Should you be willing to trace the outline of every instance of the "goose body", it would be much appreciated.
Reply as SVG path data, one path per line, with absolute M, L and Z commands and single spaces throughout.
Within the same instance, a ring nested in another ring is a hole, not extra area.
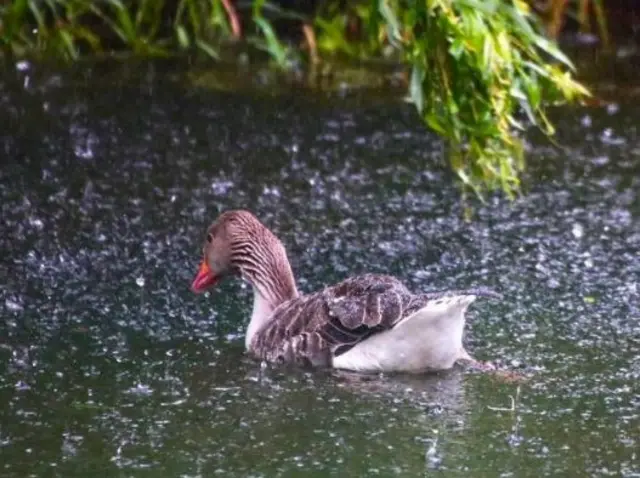
M 465 361 L 483 369 L 488 366 L 474 360 L 463 347 L 462 341 L 467 307 L 479 296 L 497 297 L 497 293 L 484 289 L 430 292 L 414 294 L 399 280 L 391 276 L 369 274 L 353 277 L 314 293 L 303 295 L 298 293 L 289 262 L 281 242 L 250 212 L 239 210 L 224 212 L 208 230 L 203 250 L 204 258 L 192 285 L 194 292 L 202 292 L 226 275 L 237 274 L 249 282 L 254 288 L 254 307 L 244 342 L 248 351 L 254 357 L 271 362 L 330 367 L 361 372 L 419 372 L 450 369 L 457 361 Z

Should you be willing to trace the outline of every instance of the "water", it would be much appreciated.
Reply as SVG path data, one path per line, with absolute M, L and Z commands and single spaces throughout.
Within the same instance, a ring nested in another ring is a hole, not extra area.
M 474 202 L 474 222 L 465 222 L 459 195 L 437 139 L 425 132 L 408 105 L 369 96 L 342 98 L 248 96 L 193 87 L 171 71 L 137 65 L 129 70 L 85 66 L 72 73 L 54 74 L 29 67 L 1 83 L 3 165 L 0 171 L 0 314 L 0 465 L 2 477 L 49 476 L 305 476 L 424 476 L 438 470 L 442 476 L 640 476 L 640 300 L 640 150 L 638 105 L 626 100 L 618 106 L 557 111 L 559 150 L 531 135 L 526 195 L 512 203 L 492 197 L 485 206 Z M 465 341 L 474 355 L 526 376 L 521 383 L 459 369 L 433 376 L 356 378 L 348 375 L 261 367 L 243 355 L 243 331 L 251 309 L 251 291 L 233 280 L 200 297 L 189 292 L 205 229 L 221 210 L 234 207 L 250 208 L 279 235 L 287 247 L 301 290 L 310 291 L 362 271 L 395 273 L 416 290 L 449 287 L 491 286 L 505 293 L 505 301 L 478 301 L 472 308 Z

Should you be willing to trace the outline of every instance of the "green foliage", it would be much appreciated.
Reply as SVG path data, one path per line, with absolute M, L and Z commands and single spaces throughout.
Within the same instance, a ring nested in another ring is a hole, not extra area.
M 519 188 L 519 174 L 524 166 L 523 145 L 516 131 L 524 129 L 522 115 L 549 136 L 555 132 L 544 111 L 546 104 L 573 100 L 589 93 L 567 73 L 573 69 L 570 60 L 552 43 L 540 34 L 541 28 L 531 15 L 526 3 L 516 0 L 430 0 L 408 4 L 399 0 L 370 0 L 367 22 L 367 44 L 371 44 L 371 37 L 384 38 L 400 55 L 411 70 L 408 87 L 409 97 L 428 126 L 448 141 L 451 163 L 464 184 L 481 194 L 482 190 L 500 188 L 512 196 Z M 323 19 L 318 26 L 331 25 L 333 21 Z M 331 29 L 326 33 L 331 37 L 336 36 Z M 321 40 L 319 44 L 324 47 L 328 43 Z
M 290 56 L 290 51 L 279 41 L 278 37 L 271 24 L 263 14 L 263 10 L 267 2 L 264 0 L 253 0 L 252 19 L 262 34 L 264 39 L 252 37 L 252 43 L 259 48 L 267 51 L 279 67 L 286 67 Z
M 23 0 L 18 0 L 11 2 L 6 2 L 0 6 L 0 38 L 4 52 L 10 55 L 22 56 L 33 53 L 34 51 L 53 52 L 60 57 L 70 59 L 76 59 L 79 53 L 78 48 L 78 43 L 84 43 L 96 51 L 100 51 L 101 43 L 98 35 L 78 21 L 88 10 L 87 2 L 59 0 L 49 0 L 42 2 Z
M 178 46 L 182 50 L 188 50 L 194 47 L 208 56 L 215 59 L 219 57 L 218 49 L 215 45 L 220 37 L 229 34 L 229 26 L 221 4 L 220 0 L 211 0 L 207 2 L 188 0 L 180 0 L 173 21 L 173 27 Z
M 275 1 L 259 0 L 248 1 L 233 0 L 251 20 L 249 29 L 245 18 L 246 40 L 257 48 L 266 51 L 279 67 L 289 69 L 298 53 L 274 27 L 274 20 L 285 20 L 294 25 L 313 22 L 318 39 L 317 44 L 324 57 L 339 55 L 360 59 L 390 59 L 404 63 L 408 70 L 408 98 L 416 107 L 426 125 L 447 140 L 451 163 L 465 186 L 481 194 L 483 190 L 501 189 L 511 196 L 518 191 L 520 173 L 524 166 L 523 147 L 518 131 L 524 129 L 524 119 L 551 136 L 554 129 L 545 114 L 546 105 L 573 100 L 589 93 L 571 77 L 572 65 L 556 46 L 539 33 L 542 29 L 523 0 L 427 0 L 412 2 L 398 0 L 324 1 L 311 17 L 283 9 Z M 218 58 L 220 49 L 231 37 L 228 17 L 221 0 L 17 0 L 0 4 L 0 35 L 5 55 L 20 56 L 39 54 L 74 60 L 83 52 L 125 51 L 144 56 L 169 55 L 184 51 L 200 52 L 210 58 Z
M 213 57 L 217 57 L 216 40 L 230 32 L 220 0 L 180 0 L 169 15 L 167 22 L 167 5 L 175 5 L 169 1 L 147 0 L 130 1 L 120 0 L 18 0 L 0 4 L 0 37 L 5 54 L 20 56 L 31 56 L 38 55 L 75 60 L 83 52 L 101 53 L 107 51 L 127 51 L 137 55 L 152 56 L 166 56 L 185 49 L 195 49 Z M 172 24 L 168 29 L 166 23 Z

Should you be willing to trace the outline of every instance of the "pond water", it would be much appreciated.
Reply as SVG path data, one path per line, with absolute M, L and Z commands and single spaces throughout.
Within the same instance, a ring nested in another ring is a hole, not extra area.
M 179 75 L 154 65 L 78 67 L 75 71 L 55 75 L 28 65 L 0 82 L 2 165 L 0 172 L 0 473 L 2 477 L 57 476 L 199 477 L 204 476 L 425 476 L 438 471 L 440 476 L 640 476 L 640 149 L 638 104 L 628 100 L 608 107 L 556 111 L 559 149 L 531 134 L 526 194 L 514 202 L 492 196 L 485 205 L 472 201 L 474 220 L 466 223 L 458 189 L 444 159 L 440 142 L 423 128 L 411 106 L 382 97 L 354 95 L 252 95 L 213 91 L 181 80 Z M 465 341 L 474 356 L 522 374 L 526 380 L 515 382 L 458 368 L 440 375 L 356 378 L 329 373 L 263 368 L 243 355 L 243 332 L 252 307 L 250 290 L 233 280 L 200 297 L 188 290 L 200 257 L 203 232 L 220 211 L 234 207 L 250 208 L 285 242 L 301 291 L 309 291 L 365 271 L 394 273 L 416 290 L 488 286 L 503 292 L 504 301 L 478 301 L 471 309 Z

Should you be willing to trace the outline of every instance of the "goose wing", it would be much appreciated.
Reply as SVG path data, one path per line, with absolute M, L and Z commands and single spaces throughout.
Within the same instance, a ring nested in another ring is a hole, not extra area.
M 430 297 L 426 294 L 414 295 L 398 280 L 389 276 L 369 274 L 351 278 L 313 294 L 297 298 L 280 305 L 273 313 L 269 324 L 255 336 L 251 348 L 254 354 L 263 359 L 276 362 L 290 362 L 324 366 L 329 365 L 333 355 L 340 355 L 371 335 L 390 329 L 403 319 L 425 306 Z

